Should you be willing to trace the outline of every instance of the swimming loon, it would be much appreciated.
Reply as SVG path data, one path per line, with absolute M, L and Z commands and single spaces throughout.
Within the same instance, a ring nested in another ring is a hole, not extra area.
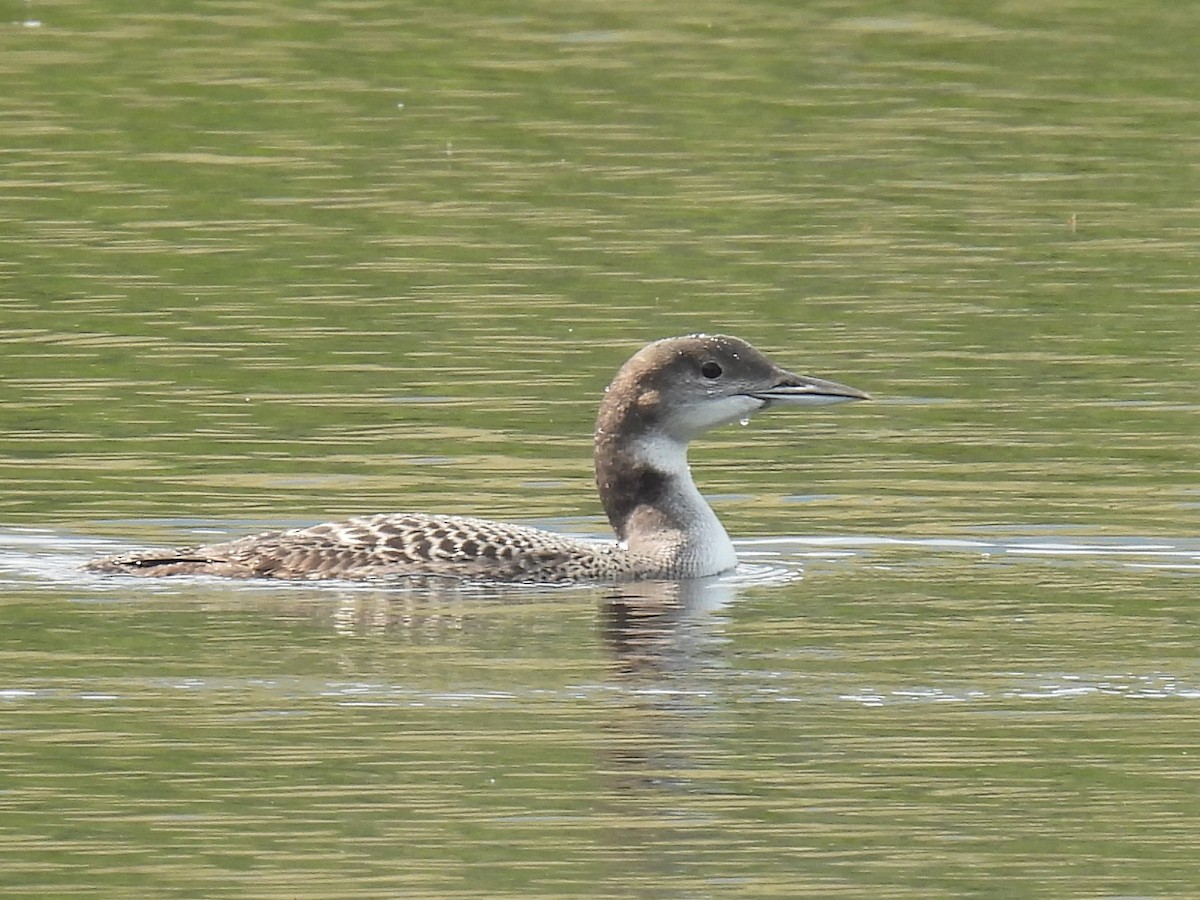
M 733 569 L 738 561 L 728 534 L 693 482 L 686 456 L 689 442 L 702 432 L 777 405 L 817 405 L 870 398 L 860 390 L 830 381 L 797 375 L 781 369 L 750 344 L 732 336 L 696 334 L 653 342 L 636 353 L 616 374 L 601 403 L 594 436 L 594 462 L 599 495 L 618 542 L 588 541 L 533 528 L 469 517 L 403 513 L 359 517 L 292 530 L 270 532 L 197 548 L 125 554 L 96 559 L 86 565 L 91 571 L 146 576 L 191 575 L 286 579 L 397 579 L 409 576 L 446 576 L 468 581 L 541 583 L 604 582 L 705 577 Z

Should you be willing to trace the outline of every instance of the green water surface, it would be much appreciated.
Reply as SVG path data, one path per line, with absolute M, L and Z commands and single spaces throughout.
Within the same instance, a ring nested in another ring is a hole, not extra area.
M 25 2 L 0 4 L 0 893 L 13 896 L 316 897 L 1187 897 L 1200 891 L 1200 486 L 1197 482 L 1200 194 L 1200 5 L 1174 2 L 581 2 Z M 765 416 L 710 435 L 692 451 L 696 478 L 737 540 L 744 567 L 715 585 L 432 593 L 371 587 L 100 579 L 78 569 L 93 553 L 213 539 L 355 513 L 408 509 L 479 514 L 594 535 L 607 530 L 590 479 L 590 433 L 598 397 L 617 366 L 647 340 L 694 331 L 734 332 L 791 367 L 869 390 L 875 403 Z

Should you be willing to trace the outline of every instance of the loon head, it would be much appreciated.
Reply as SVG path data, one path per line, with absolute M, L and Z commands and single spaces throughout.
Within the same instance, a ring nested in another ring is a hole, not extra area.
M 633 438 L 655 436 L 683 444 L 711 428 L 743 419 L 760 410 L 783 405 L 823 405 L 871 398 L 860 390 L 828 380 L 794 374 L 775 365 L 768 357 L 745 341 L 732 336 L 696 334 L 660 340 L 646 346 L 625 363 L 608 388 L 597 424 L 597 440 L 622 433 Z

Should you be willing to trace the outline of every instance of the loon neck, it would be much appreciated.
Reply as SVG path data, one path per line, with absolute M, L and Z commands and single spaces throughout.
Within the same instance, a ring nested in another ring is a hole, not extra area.
M 599 495 L 612 528 L 631 554 L 656 558 L 681 577 L 699 577 L 724 571 L 736 565 L 736 553 L 725 529 L 693 481 L 687 459 L 688 444 L 643 421 L 632 421 L 607 405 L 602 408 L 595 435 L 595 469 Z

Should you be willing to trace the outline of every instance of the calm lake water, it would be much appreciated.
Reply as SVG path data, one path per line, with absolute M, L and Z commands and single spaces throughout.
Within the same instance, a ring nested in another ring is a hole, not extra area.
M 691 3 L 83 2 L 0 4 L 0 674 L 0 887 L 9 896 L 342 897 L 959 897 L 1195 896 L 1200 889 L 1200 323 L 1199 4 L 1181 3 L 695 2 Z M 618 366 L 646 340 L 699 330 L 739 334 L 789 366 L 871 391 L 876 403 L 770 414 L 711 435 L 692 450 L 695 475 L 737 541 L 744 565 L 716 582 L 625 589 L 406 591 L 374 587 L 103 579 L 78 570 L 95 553 L 207 540 L 356 513 L 407 509 L 479 514 L 588 535 L 606 532 L 590 474 L 590 430 L 600 392 Z

